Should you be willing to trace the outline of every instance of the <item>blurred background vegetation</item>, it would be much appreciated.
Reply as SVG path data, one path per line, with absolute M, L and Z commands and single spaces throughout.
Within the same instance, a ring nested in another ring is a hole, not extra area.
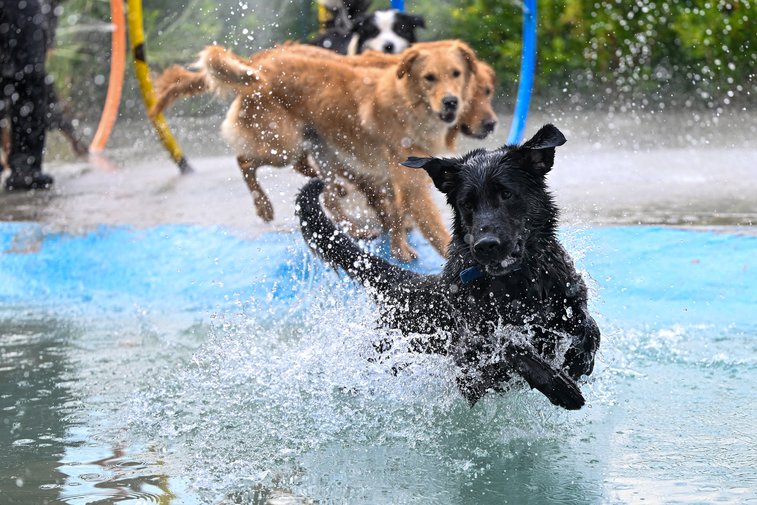
M 538 66 L 534 99 L 567 107 L 589 107 L 614 110 L 748 107 L 755 103 L 757 87 L 757 1 L 753 0 L 538 0 Z M 315 1 L 305 0 L 144 0 L 148 60 L 155 71 L 174 63 L 188 63 L 205 44 L 217 42 L 245 54 L 287 39 L 305 40 L 317 30 Z M 406 0 L 406 10 L 426 17 L 428 29 L 421 32 L 422 40 L 456 37 L 469 42 L 483 59 L 495 66 L 500 79 L 498 100 L 504 107 L 514 103 L 520 62 L 522 11 L 518 0 Z M 62 96 L 69 98 L 75 111 L 82 117 L 96 120 L 107 86 L 110 44 L 108 0 L 64 0 L 55 49 L 48 63 Z M 129 71 L 122 113 L 136 117 L 142 113 L 134 79 Z M 215 111 L 212 105 L 190 105 L 189 113 Z M 374 0 L 373 8 L 387 8 L 390 0 Z

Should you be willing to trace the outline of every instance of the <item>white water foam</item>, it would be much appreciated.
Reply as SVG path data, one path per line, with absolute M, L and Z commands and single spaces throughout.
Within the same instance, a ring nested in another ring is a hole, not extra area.
M 510 442 L 559 439 L 597 413 L 586 409 L 579 413 L 567 413 L 553 406 L 540 394 L 518 386 L 505 394 L 490 393 L 472 410 L 458 393 L 454 380 L 454 368 L 448 358 L 434 355 L 407 354 L 401 351 L 406 336 L 377 328 L 375 308 L 358 285 L 332 277 L 314 285 L 302 312 L 271 319 L 266 302 L 244 302 L 236 314 L 218 314 L 208 340 L 186 365 L 162 371 L 151 383 L 158 385 L 141 391 L 129 408 L 129 437 L 156 448 L 164 463 L 177 466 L 170 474 L 185 475 L 195 488 L 214 496 L 260 485 L 296 487 L 327 460 L 357 457 L 350 452 L 382 447 L 393 454 L 411 452 L 425 461 L 435 461 L 453 474 L 474 474 L 482 451 L 506 451 Z M 373 343 L 385 338 L 394 341 L 393 351 L 386 359 L 377 360 Z M 603 386 L 583 385 L 590 403 L 603 402 Z M 410 363 L 395 375 L 392 366 Z

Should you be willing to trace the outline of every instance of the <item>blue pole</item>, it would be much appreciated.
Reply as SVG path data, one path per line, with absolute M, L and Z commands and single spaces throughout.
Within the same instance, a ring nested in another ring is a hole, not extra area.
M 522 140 L 529 108 L 535 72 L 536 56 L 536 19 L 537 15 L 536 0 L 523 0 L 523 38 L 519 87 L 512 125 L 507 140 L 507 144 L 517 144 Z
M 404 0 L 391 0 L 391 8 L 394 9 L 398 10 L 401 12 L 405 11 L 404 10 L 404 4 L 405 4 Z

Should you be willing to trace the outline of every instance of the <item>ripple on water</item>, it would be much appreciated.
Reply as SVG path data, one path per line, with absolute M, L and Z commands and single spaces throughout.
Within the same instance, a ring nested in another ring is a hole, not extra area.
M 648 481 L 690 483 L 681 493 L 661 485 L 672 496 L 694 496 L 703 476 L 723 488 L 728 479 L 754 484 L 749 463 L 751 417 L 738 407 L 754 396 L 739 383 L 755 368 L 752 328 L 689 323 L 709 319 L 691 317 L 680 324 L 668 324 L 668 318 L 643 318 L 619 328 L 602 321 L 603 341 L 595 374 L 582 387 L 588 401 L 587 409 L 569 414 L 552 407 L 541 395 L 516 387 L 505 395 L 489 395 L 471 411 L 460 398 L 453 383 L 450 363 L 443 357 L 394 354 L 386 361 L 374 362 L 371 342 L 383 337 L 401 340 L 399 335 L 376 330 L 373 309 L 359 289 L 330 277 L 306 275 L 297 259 L 297 278 L 286 284 L 280 272 L 254 287 L 258 302 L 231 303 L 215 316 L 206 342 L 187 351 L 157 336 L 143 339 L 159 349 L 149 365 L 136 366 L 145 355 L 111 347 L 99 354 L 90 341 L 84 354 L 104 357 L 103 363 L 83 360 L 81 368 L 95 378 L 80 388 L 87 408 L 109 419 L 113 431 L 94 434 L 101 440 L 118 440 L 137 450 L 136 462 L 110 459 L 105 470 L 82 463 L 62 495 L 74 497 L 68 503 L 84 503 L 82 496 L 132 496 L 139 492 L 166 497 L 160 478 L 180 476 L 189 483 L 185 496 L 201 495 L 210 503 L 227 496 L 229 504 L 312 499 L 342 503 L 466 503 L 577 502 L 653 500 Z M 644 310 L 659 304 L 650 295 L 656 279 L 649 274 L 649 288 L 635 293 Z M 597 313 L 627 303 L 617 286 L 615 294 L 605 288 L 604 297 L 616 299 Z M 81 412 L 75 419 L 97 425 L 75 399 L 64 408 Z M 388 371 L 393 363 L 414 363 L 395 377 Z M 736 494 L 721 493 L 716 499 L 732 499 L 749 486 L 733 485 Z

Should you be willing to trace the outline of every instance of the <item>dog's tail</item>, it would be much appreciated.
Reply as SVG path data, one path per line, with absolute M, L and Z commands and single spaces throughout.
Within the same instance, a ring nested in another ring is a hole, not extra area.
M 150 110 L 148 115 L 151 119 L 156 117 L 163 112 L 174 102 L 181 97 L 197 95 L 209 91 L 205 72 L 193 72 L 175 64 L 166 70 L 155 81 L 156 102 Z
M 257 70 L 251 66 L 249 61 L 242 58 L 229 50 L 217 45 L 207 46 L 200 54 L 198 62 L 194 65 L 205 75 L 205 82 L 211 90 L 218 92 L 230 92 L 236 94 L 249 94 L 258 90 L 256 85 L 260 80 Z
M 199 55 L 198 61 L 189 67 L 197 70 L 192 71 L 177 65 L 170 67 L 159 76 L 155 82 L 156 102 L 149 112 L 150 118 L 154 118 L 165 110 L 179 98 L 191 96 L 211 91 L 220 93 L 247 94 L 255 90 L 250 87 L 259 80 L 256 72 L 247 61 L 228 50 L 218 45 L 213 45 L 205 48 Z
M 333 266 L 344 270 L 348 275 L 380 293 L 386 293 L 400 285 L 418 279 L 420 275 L 392 264 L 383 259 L 362 250 L 343 232 L 338 229 L 325 213 L 319 201 L 319 197 L 324 187 L 324 181 L 313 178 L 301 190 L 296 200 L 296 213 L 299 218 L 302 235 L 311 248 Z

